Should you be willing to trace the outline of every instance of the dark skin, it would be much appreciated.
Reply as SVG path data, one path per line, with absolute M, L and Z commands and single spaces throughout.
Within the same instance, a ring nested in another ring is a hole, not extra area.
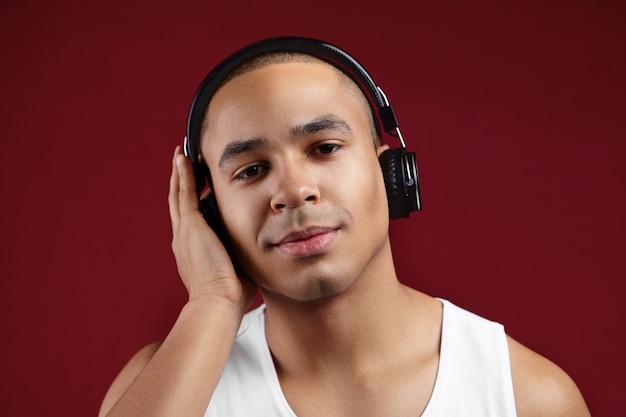
M 399 282 L 395 273 L 389 238 L 385 188 L 376 158 L 387 147 L 373 145 L 369 120 L 360 100 L 341 83 L 335 71 L 322 63 L 289 63 L 268 65 L 235 78 L 216 93 L 209 108 L 207 128 L 202 141 L 203 156 L 211 169 L 216 195 L 226 229 L 241 270 L 236 272 L 225 249 L 198 212 L 193 175 L 189 161 L 176 149 L 173 162 L 169 201 L 173 232 L 173 248 L 180 275 L 190 298 L 163 344 L 152 344 L 137 354 L 121 372 L 105 398 L 100 415 L 203 415 L 221 374 L 241 319 L 251 303 L 258 285 L 266 304 L 266 334 L 284 394 L 297 416 L 420 416 L 432 392 L 438 368 L 442 310 L 440 302 Z M 518 416 L 590 416 L 583 399 L 572 380 L 554 364 L 509 338 L 513 382 Z M 321 120 L 326 127 L 310 128 Z M 242 141 L 254 146 L 237 147 Z

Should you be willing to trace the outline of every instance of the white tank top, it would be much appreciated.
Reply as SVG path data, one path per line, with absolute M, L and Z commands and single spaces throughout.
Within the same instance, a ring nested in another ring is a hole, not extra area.
M 487 320 L 460 308 L 445 300 L 439 300 L 444 304 L 440 360 L 434 390 L 422 417 L 516 417 L 510 369 L 508 346 L 503 326 Z M 222 377 L 204 417 L 295 417 L 282 392 L 265 336 L 264 319 L 265 307 L 261 306 L 245 315 Z

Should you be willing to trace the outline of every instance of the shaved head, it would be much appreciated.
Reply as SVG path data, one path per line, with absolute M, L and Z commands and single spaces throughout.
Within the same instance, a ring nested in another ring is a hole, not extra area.
M 344 87 L 360 101 L 369 121 L 370 130 L 373 142 L 376 146 L 380 145 L 380 135 L 377 130 L 371 107 L 368 100 L 362 91 L 352 79 L 337 67 L 325 61 L 308 54 L 297 52 L 271 52 L 254 57 L 243 62 L 227 74 L 217 88 L 215 93 L 225 85 L 236 78 L 252 71 L 272 65 L 286 63 L 311 63 L 324 65 L 333 69 Z M 208 126 L 208 106 L 202 124 L 200 137 L 203 138 Z

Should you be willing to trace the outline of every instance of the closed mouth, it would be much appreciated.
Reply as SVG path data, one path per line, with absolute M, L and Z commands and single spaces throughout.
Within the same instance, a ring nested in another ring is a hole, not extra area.
M 320 227 L 311 227 L 300 231 L 291 232 L 284 237 L 274 246 L 279 249 L 282 253 L 295 257 L 306 257 L 321 254 L 333 241 L 337 234 L 338 228 Z

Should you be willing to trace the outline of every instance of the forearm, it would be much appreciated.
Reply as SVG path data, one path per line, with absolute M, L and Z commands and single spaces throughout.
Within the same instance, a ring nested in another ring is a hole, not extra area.
M 202 416 L 217 385 L 230 352 L 243 313 L 227 303 L 203 300 L 195 300 L 186 304 L 169 334 L 157 351 L 117 401 L 107 416 Z

